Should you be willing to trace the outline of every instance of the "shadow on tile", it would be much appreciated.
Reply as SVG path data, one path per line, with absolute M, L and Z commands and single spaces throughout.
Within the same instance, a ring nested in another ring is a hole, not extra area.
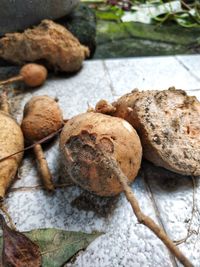
M 142 164 L 141 172 L 143 175 L 145 182 L 151 186 L 153 186 L 157 191 L 174 192 L 182 190 L 190 190 L 193 186 L 192 176 L 184 176 L 180 174 L 175 173 L 160 167 L 158 167 L 149 162 L 145 160 L 144 160 Z

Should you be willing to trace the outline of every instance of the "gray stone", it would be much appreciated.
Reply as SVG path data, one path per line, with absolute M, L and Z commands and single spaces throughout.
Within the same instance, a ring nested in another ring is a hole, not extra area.
M 79 3 L 79 0 L 25 0 L 27 1 L 21 0 L 0 0 L 1 13 L 0 20 L 0 36 L 8 32 L 11 32 L 19 30 L 23 30 L 28 27 L 37 24 L 44 19 L 56 19 L 66 15 L 70 13 L 75 6 Z

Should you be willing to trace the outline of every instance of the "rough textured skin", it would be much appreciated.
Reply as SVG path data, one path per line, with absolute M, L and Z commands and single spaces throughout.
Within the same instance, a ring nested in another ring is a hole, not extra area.
M 25 139 L 31 143 L 35 142 L 33 141 L 38 141 L 46 137 L 61 128 L 63 124 L 63 120 L 62 113 L 57 102 L 55 100 L 48 96 L 34 96 L 25 106 L 24 111 L 24 115 L 21 127 L 25 137 Z
M 112 171 L 106 166 L 102 164 L 104 158 L 98 153 L 98 149 L 100 149 L 111 157 L 115 159 L 131 183 L 134 180 L 140 167 L 142 154 L 142 149 L 139 137 L 136 132 L 129 123 L 119 118 L 115 118 L 107 115 L 90 112 L 78 115 L 67 122 L 60 136 L 60 147 L 65 167 L 74 182 L 89 191 L 101 196 L 111 196 L 119 194 L 122 190 L 122 188 L 116 177 L 113 176 Z
M 157 91 L 149 91 L 141 92 L 135 91 L 120 98 L 114 105 L 117 109 L 114 115 L 127 119 L 133 126 L 137 130 L 142 142 L 144 157 L 155 164 L 175 172 L 185 175 L 189 175 L 200 176 L 200 102 L 194 97 L 188 96 L 183 90 L 175 90 L 175 88 L 170 88 L 169 90 Z
M 81 68 L 83 60 L 89 55 L 89 51 L 87 47 L 81 45 L 77 38 L 74 37 L 67 29 L 60 25 L 55 23 L 50 20 L 43 20 L 40 25 L 32 29 L 28 29 L 23 33 L 14 33 L 8 34 L 0 40 L 0 57 L 8 61 L 21 65 L 25 64 L 28 62 L 38 62 L 42 61 L 48 65 L 48 67 L 61 71 L 66 72 L 76 72 Z
M 22 132 L 20 127 L 16 122 L 15 120 L 5 113 L 4 112 L 0 112 L 0 158 L 3 158 L 8 156 L 16 152 L 20 151 L 24 149 L 24 140 Z M 14 180 L 18 168 L 23 156 L 23 153 L 20 153 L 5 160 L 0 162 L 0 198 L 2 199 L 5 195 L 6 191 L 10 185 Z

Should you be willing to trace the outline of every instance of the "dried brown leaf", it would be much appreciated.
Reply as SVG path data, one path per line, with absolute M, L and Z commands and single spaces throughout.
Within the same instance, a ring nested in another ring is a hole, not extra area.
M 0 224 L 2 228 L 3 232 L 3 242 L 2 259 L 2 263 L 4 267 L 40 267 L 41 265 L 41 255 L 39 247 L 23 234 L 14 230 L 11 229 L 6 223 L 4 218 L 1 214 L 0 217 Z

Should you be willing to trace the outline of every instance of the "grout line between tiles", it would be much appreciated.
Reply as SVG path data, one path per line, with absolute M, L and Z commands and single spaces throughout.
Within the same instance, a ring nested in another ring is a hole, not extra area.
M 179 62 L 177 63 L 181 63 L 180 64 L 183 68 L 189 72 L 189 74 L 199 82 L 200 82 L 200 77 L 199 77 L 191 71 L 191 70 L 181 59 L 176 56 L 174 58 Z
M 106 64 L 105 60 L 102 60 L 103 67 L 105 71 L 105 75 L 107 76 L 109 83 L 109 84 L 111 91 L 113 97 L 115 97 L 116 94 L 115 91 L 112 81 L 110 75 L 108 68 Z

